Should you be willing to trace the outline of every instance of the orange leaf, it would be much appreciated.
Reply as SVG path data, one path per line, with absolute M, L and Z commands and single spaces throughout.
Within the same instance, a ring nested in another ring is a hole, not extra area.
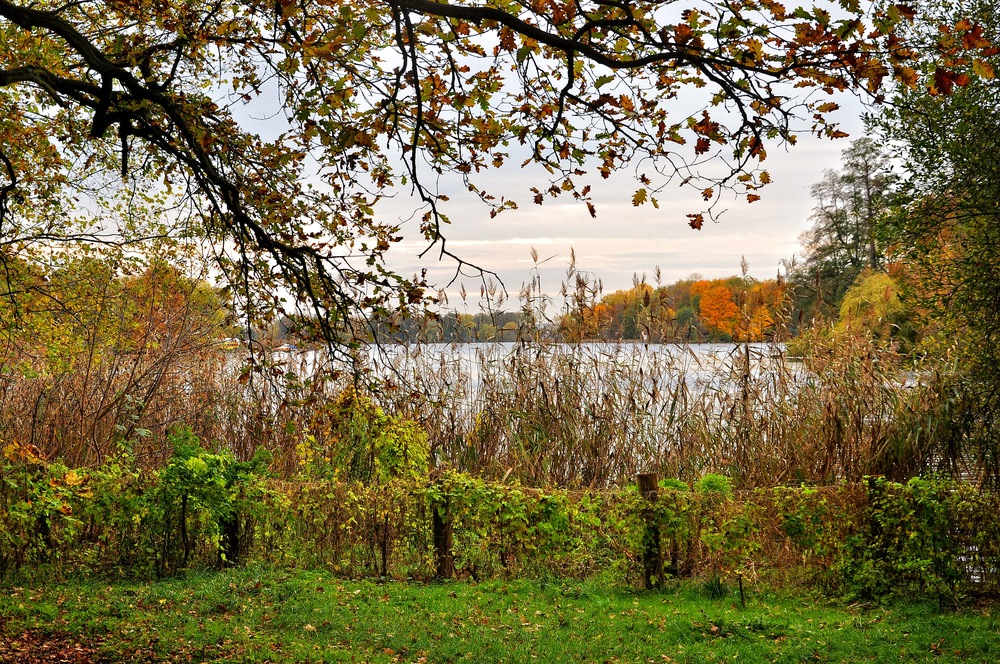
M 718 123 L 712 121 L 707 112 L 703 111 L 701 120 L 696 122 L 692 121 L 691 128 L 694 132 L 705 135 L 711 135 L 717 133 L 719 128 Z
M 690 40 L 693 36 L 693 31 L 691 27 L 684 23 L 676 25 L 674 32 L 674 38 L 677 44 L 683 44 Z
M 516 44 L 514 31 L 505 26 L 499 31 L 500 45 L 504 50 L 513 51 L 516 49 Z
M 968 50 L 984 48 L 991 45 L 989 41 L 983 35 L 984 31 L 982 25 L 976 25 L 967 31 L 962 38 L 963 47 Z

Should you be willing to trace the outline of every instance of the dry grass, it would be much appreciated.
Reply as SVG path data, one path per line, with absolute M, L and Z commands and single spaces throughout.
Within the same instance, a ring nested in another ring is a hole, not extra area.
M 745 488 L 793 482 L 825 484 L 876 473 L 900 478 L 926 468 L 934 456 L 931 439 L 923 446 L 913 434 L 914 420 L 933 405 L 939 385 L 916 381 L 904 371 L 903 359 L 863 338 L 826 342 L 803 361 L 790 360 L 779 345 L 735 345 L 711 355 L 688 347 L 633 344 L 567 344 L 543 343 L 452 347 L 448 349 L 417 347 L 410 355 L 397 357 L 397 368 L 416 389 L 386 393 L 385 407 L 422 423 L 429 430 L 438 463 L 492 478 L 515 478 L 528 485 L 601 486 L 620 483 L 645 470 L 690 481 L 708 472 L 726 473 Z
M 554 343 L 529 330 L 531 339 L 510 344 L 391 347 L 372 396 L 387 413 L 418 421 L 429 434 L 434 466 L 537 486 L 599 487 L 618 484 L 646 471 L 690 481 L 710 472 L 728 474 L 742 488 L 792 483 L 828 484 L 876 473 L 899 479 L 941 465 L 966 472 L 949 418 L 949 372 L 907 372 L 906 359 L 866 336 L 816 336 L 803 360 L 789 360 L 780 344 L 737 344 L 710 355 L 685 345 Z M 70 466 L 96 465 L 125 448 L 146 464 L 157 465 L 170 453 L 166 435 L 175 425 L 189 425 L 197 436 L 248 459 L 260 448 L 274 452 L 274 471 L 289 478 L 300 469 L 303 442 L 308 435 L 319 447 L 336 445 L 336 396 L 350 383 L 323 372 L 331 365 L 321 351 L 277 356 L 249 371 L 244 351 L 224 352 L 215 345 L 221 331 L 188 300 L 170 308 L 151 306 L 146 316 L 103 325 L 99 334 L 88 328 L 57 358 L 13 335 L 0 343 L 0 439 L 35 445 L 47 459 L 63 458 Z M 542 313 L 529 291 L 524 306 Z

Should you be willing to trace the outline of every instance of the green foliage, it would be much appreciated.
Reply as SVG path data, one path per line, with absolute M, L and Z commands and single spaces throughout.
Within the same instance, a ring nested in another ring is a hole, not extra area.
M 957 605 L 971 575 L 977 577 L 983 589 L 997 582 L 987 578 L 984 570 L 1000 562 L 996 543 L 990 539 L 997 534 L 994 515 L 989 512 L 1000 506 L 996 496 L 979 492 L 971 486 L 936 477 L 914 478 L 903 484 L 891 482 L 879 476 L 866 479 L 868 504 L 863 525 L 850 540 L 848 554 L 841 561 L 848 589 L 866 598 L 887 596 L 934 597 L 946 605 Z
M 61 564 L 70 544 L 80 532 L 82 525 L 77 508 L 76 495 L 89 495 L 86 476 L 59 463 L 48 463 L 39 457 L 33 447 L 12 443 L 5 446 L 0 461 L 0 575 L 34 562 L 49 562 Z
M 733 489 L 733 480 L 727 476 L 710 473 L 701 477 L 694 485 L 694 491 L 701 493 L 715 493 L 728 498 L 732 497 Z
M 76 470 L 39 458 L 29 446 L 7 445 L 0 469 L 0 574 L 25 576 L 44 566 L 61 572 L 163 577 L 198 566 L 254 563 L 325 568 L 340 576 L 429 579 L 437 574 L 439 550 L 431 522 L 446 524 L 455 575 L 477 579 L 526 577 L 636 584 L 643 578 L 639 563 L 653 525 L 659 531 L 666 577 L 697 577 L 719 589 L 733 586 L 735 578 L 820 581 L 829 591 L 870 598 L 899 595 L 937 598 L 949 604 L 959 603 L 967 593 L 1000 593 L 1000 497 L 943 479 L 913 479 L 903 484 L 872 477 L 861 486 L 779 488 L 736 493 L 725 475 L 705 474 L 690 491 L 682 482 L 664 481 L 652 503 L 631 487 L 609 490 L 538 489 L 490 482 L 450 470 L 427 476 L 394 477 L 378 482 L 315 480 L 280 482 L 266 477 L 266 456 L 239 463 L 229 452 L 209 451 L 188 428 L 172 432 L 173 454 L 159 472 L 139 469 L 128 455 L 110 459 L 96 469 Z
M 404 421 L 397 417 L 390 417 L 375 441 L 375 476 L 383 482 L 391 478 L 398 478 L 414 481 L 426 477 L 429 458 L 429 446 L 427 433 L 415 421 Z
M 281 496 L 265 484 L 268 455 L 262 452 L 249 462 L 237 462 L 231 454 L 207 451 L 189 429 L 180 428 L 170 435 L 175 450 L 164 468 L 158 471 L 138 470 L 132 457 L 125 455 L 110 459 L 94 469 L 69 470 L 63 464 L 46 462 L 33 454 L 29 448 L 8 444 L 0 470 L 0 504 L 3 523 L 0 532 L 0 573 L 39 563 L 54 563 L 65 567 L 97 572 L 115 570 L 130 574 L 172 574 L 192 564 L 230 563 L 250 548 L 255 523 L 282 506 Z
M 953 68 L 935 68 L 933 54 L 920 52 L 921 69 L 935 74 L 934 93 L 949 90 L 954 94 L 924 94 L 923 90 L 897 87 L 891 103 L 882 106 L 872 119 L 887 143 L 897 146 L 896 159 L 906 167 L 905 200 L 880 222 L 879 232 L 894 248 L 895 259 L 905 264 L 913 286 L 911 296 L 926 313 L 929 342 L 921 347 L 945 368 L 957 359 L 960 382 L 953 394 L 957 398 L 952 414 L 958 430 L 948 439 L 949 459 L 976 458 L 979 481 L 993 490 L 1000 488 L 1000 450 L 996 443 L 1000 429 L 1000 355 L 997 334 L 1000 329 L 1000 273 L 995 255 L 1000 236 L 997 202 L 1000 198 L 1000 127 L 996 112 L 1000 100 L 994 76 L 1000 67 L 1000 58 L 994 48 L 985 62 L 957 61 Z M 995 44 L 1000 26 L 994 3 L 983 0 L 962 0 L 948 3 L 929 3 L 907 31 L 920 40 L 934 40 L 942 25 L 954 25 L 950 40 L 988 40 Z M 955 75 L 959 80 L 952 90 Z
M 866 333 L 885 341 L 893 340 L 912 341 L 913 331 L 908 323 L 912 313 L 902 299 L 902 288 L 891 276 L 882 272 L 863 272 L 846 292 L 841 302 L 839 317 L 834 329 L 836 333 Z
M 386 483 L 393 479 L 418 480 L 427 475 L 430 453 L 428 435 L 417 423 L 397 416 L 388 416 L 370 397 L 351 387 L 342 392 L 336 401 L 316 410 L 303 439 L 297 448 L 301 470 L 305 477 L 339 479 L 369 483 Z
M 661 478 L 658 483 L 659 488 L 663 489 L 679 491 L 687 491 L 691 489 L 687 483 L 675 478 Z

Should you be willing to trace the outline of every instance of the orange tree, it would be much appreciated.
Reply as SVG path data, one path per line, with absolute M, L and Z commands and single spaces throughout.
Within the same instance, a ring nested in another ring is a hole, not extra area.
M 740 309 L 734 300 L 733 293 L 724 280 L 716 280 L 710 281 L 700 280 L 691 285 L 691 295 L 698 298 L 698 307 L 699 315 L 709 332 L 727 340 L 732 339 L 739 321 Z
M 428 246 L 450 256 L 441 228 L 448 220 L 446 191 L 460 186 L 480 198 L 493 216 L 522 201 L 494 188 L 486 172 L 511 162 L 539 165 L 548 177 L 522 195 L 538 204 L 552 197 L 571 196 L 595 214 L 589 178 L 630 167 L 639 179 L 632 203 L 657 205 L 656 194 L 674 177 L 701 190 L 706 209 L 690 211 L 688 222 L 699 229 L 726 188 L 754 201 L 770 177 L 761 165 L 773 143 L 793 140 L 791 119 L 806 116 L 817 134 L 840 135 L 825 117 L 837 106 L 828 95 L 850 88 L 877 94 L 888 77 L 916 87 L 921 74 L 909 64 L 917 55 L 896 32 L 915 12 L 897 3 L 869 13 L 855 0 L 819 1 L 812 6 L 787 8 L 774 0 L 467 0 L 268 0 L 82 0 L 70 2 L 0 0 L 0 220 L 5 258 L 65 240 L 120 243 L 167 235 L 204 239 L 248 316 L 289 307 L 311 315 L 328 343 L 338 344 L 345 321 L 415 304 L 426 298 L 422 277 L 404 278 L 385 266 L 385 254 L 400 237 L 400 222 L 380 219 L 377 202 L 408 186 Z M 264 129 L 250 119 L 266 113 L 272 118 Z M 935 78 L 960 83 L 946 67 Z M 972 33 L 974 24 L 954 27 Z
M 786 282 L 782 279 L 749 282 L 738 295 L 741 302 L 739 318 L 734 336 L 740 341 L 763 341 L 767 340 L 784 341 L 787 337 L 785 326 Z

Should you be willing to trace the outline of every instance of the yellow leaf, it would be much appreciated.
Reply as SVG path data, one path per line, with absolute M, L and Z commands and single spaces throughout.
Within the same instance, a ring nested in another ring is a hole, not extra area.
M 978 76 L 985 79 L 993 79 L 995 75 L 993 66 L 989 62 L 981 60 L 975 60 L 973 63 L 973 72 Z

